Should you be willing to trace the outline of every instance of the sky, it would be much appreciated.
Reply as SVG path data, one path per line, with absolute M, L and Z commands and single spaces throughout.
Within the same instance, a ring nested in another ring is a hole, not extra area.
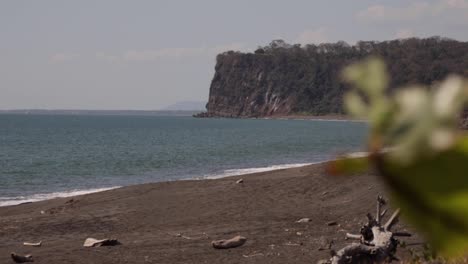
M 77 109 L 156 110 L 179 101 L 206 101 L 214 71 L 216 54 L 227 50 L 252 51 L 257 47 L 266 45 L 274 39 L 282 39 L 290 43 L 313 44 L 343 40 L 351 44 L 361 40 L 389 40 L 398 38 L 440 36 L 468 42 L 468 0 L 404 1 L 400 0 L 378 1 L 357 0 L 349 1 L 312 1 L 238 0 L 234 1 L 212 0 L 182 1 L 106 0 L 52 1 L 2 0 L 0 4 L 0 109 Z

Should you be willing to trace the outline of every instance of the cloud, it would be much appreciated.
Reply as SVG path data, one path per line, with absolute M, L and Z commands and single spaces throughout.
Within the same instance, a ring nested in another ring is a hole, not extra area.
M 462 14 L 468 16 L 468 0 L 440 0 L 431 2 L 422 1 L 412 2 L 405 6 L 396 7 L 378 4 L 379 5 L 372 5 L 363 10 L 359 11 L 355 17 L 362 21 L 368 21 L 372 22 L 379 21 L 412 21 L 427 17 L 436 17 L 443 14 L 450 15 L 458 15 L 457 12 Z
M 115 55 L 110 55 L 103 52 L 97 52 L 95 55 L 97 59 L 102 60 L 109 62 L 116 62 L 120 60 L 120 57 Z
M 373 5 L 357 13 L 356 16 L 358 19 L 366 21 L 384 21 L 393 20 L 397 21 L 406 20 L 416 20 L 428 13 L 431 8 L 430 4 L 426 2 L 414 2 L 409 5 L 402 7 L 395 7 L 380 5 Z
M 50 61 L 57 63 L 74 60 L 80 57 L 80 55 L 76 53 L 56 53 L 50 56 Z
M 116 62 L 120 61 L 135 62 L 156 61 L 162 59 L 179 59 L 200 56 L 214 56 L 227 50 L 245 51 L 247 46 L 243 43 L 232 43 L 230 44 L 221 45 L 210 47 L 199 47 L 177 48 L 150 49 L 144 50 L 130 50 L 123 53 L 119 55 L 112 55 L 101 52 L 96 53 L 96 58 L 102 60 L 110 62 Z
M 457 8 L 468 9 L 468 1 L 464 0 L 446 0 L 442 1 L 447 7 L 452 8 Z
M 321 27 L 315 30 L 306 30 L 302 32 L 294 42 L 294 43 L 298 43 L 303 45 L 308 44 L 318 44 L 330 41 L 326 35 L 326 28 Z
M 199 55 L 204 52 L 204 48 L 163 48 L 165 49 L 151 50 L 131 50 L 126 52 L 122 55 L 122 59 L 128 61 L 151 61 L 156 60 L 162 58 L 174 58 L 187 57 Z
M 398 39 L 403 39 L 410 38 L 415 36 L 412 30 L 408 29 L 401 29 L 397 31 L 395 37 Z

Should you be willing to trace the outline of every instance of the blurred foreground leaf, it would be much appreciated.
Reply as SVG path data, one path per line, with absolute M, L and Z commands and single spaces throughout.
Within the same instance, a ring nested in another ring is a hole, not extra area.
M 327 172 L 332 175 L 340 175 L 354 173 L 362 173 L 368 171 L 370 167 L 370 163 L 368 157 L 368 153 L 358 153 L 356 154 L 344 156 L 332 161 L 327 164 Z
M 417 227 L 426 234 L 431 244 L 446 256 L 456 256 L 468 252 L 468 138 L 464 137 L 450 149 L 429 157 L 418 159 L 408 164 L 403 164 L 386 159 L 379 165 L 379 169 L 383 176 L 386 183 L 392 188 L 392 192 L 402 210 L 403 215 Z
M 456 256 L 468 253 L 468 136 L 461 134 L 457 127 L 460 114 L 467 101 L 468 87 L 467 82 L 457 76 L 450 76 L 436 88 L 416 86 L 399 89 L 391 96 L 384 93 L 388 80 L 384 64 L 378 58 L 371 58 L 363 62 L 349 67 L 344 72 L 345 79 L 355 85 L 357 89 L 349 92 L 345 97 L 345 105 L 349 113 L 359 118 L 366 118 L 369 122 L 371 132 L 368 141 L 369 155 L 364 157 L 346 157 L 330 163 L 330 171 L 336 173 L 355 173 L 372 165 L 390 188 L 396 202 L 402 209 L 404 216 L 425 234 L 434 247 L 445 256 Z

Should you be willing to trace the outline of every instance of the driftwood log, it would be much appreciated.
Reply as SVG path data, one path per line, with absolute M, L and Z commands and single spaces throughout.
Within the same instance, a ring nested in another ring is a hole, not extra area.
M 212 241 L 212 246 L 216 249 L 226 249 L 233 248 L 241 246 L 245 243 L 247 239 L 245 237 L 241 236 L 235 236 L 234 238 L 228 239 L 218 240 Z
M 24 242 L 23 245 L 25 246 L 40 247 L 42 245 L 42 241 L 36 243 L 34 242 Z
M 329 263 L 335 264 L 366 263 L 387 263 L 397 259 L 394 254 L 396 253 L 398 242 L 397 237 L 404 237 L 411 236 L 411 234 L 404 232 L 392 232 L 391 229 L 397 223 L 399 219 L 400 210 L 398 208 L 389 219 L 382 225 L 382 219 L 388 211 L 386 209 L 382 211 L 382 207 L 387 203 L 382 196 L 378 196 L 377 201 L 377 205 L 376 216 L 374 217 L 369 213 L 367 215 L 368 223 L 362 226 L 359 234 L 353 234 L 347 233 L 345 238 L 357 240 L 360 242 L 351 244 L 334 253 Z

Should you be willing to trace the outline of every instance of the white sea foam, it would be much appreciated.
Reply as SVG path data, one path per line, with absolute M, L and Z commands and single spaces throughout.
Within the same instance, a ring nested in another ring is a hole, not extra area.
M 0 197 L 0 207 L 20 204 L 24 203 L 41 201 L 55 198 L 59 198 L 68 197 L 87 194 L 92 193 L 100 192 L 110 190 L 122 187 L 123 186 L 114 186 L 116 187 L 103 188 L 99 188 L 83 190 L 73 190 L 61 192 L 57 192 L 36 194 L 29 196 L 5 197 Z M 271 171 L 276 170 L 294 168 L 301 167 L 314 164 L 318 164 L 328 162 L 328 159 L 323 161 L 310 163 L 301 163 L 287 164 L 273 165 L 265 167 L 246 168 L 238 169 L 231 169 L 225 170 L 220 173 L 204 175 L 203 177 L 188 178 L 185 180 L 201 179 L 199 180 L 208 179 L 217 179 L 226 177 L 243 175 L 248 174 Z
M 231 169 L 223 171 L 222 173 L 206 175 L 202 177 L 198 178 L 199 179 L 217 179 L 231 176 L 235 176 L 255 173 L 264 172 L 283 169 L 294 168 L 301 167 L 309 165 L 316 164 L 317 163 L 298 163 L 294 164 L 289 164 L 273 165 L 265 167 L 250 168 L 236 169 Z
M 103 188 L 99 188 L 83 190 L 73 190 L 62 192 L 44 193 L 31 195 L 31 196 L 4 197 L 0 197 L 0 207 L 13 205 L 17 205 L 23 203 L 34 202 L 46 200 L 55 198 L 68 197 L 87 194 L 92 193 L 105 191 L 121 187 L 119 186 L 114 186 L 116 187 Z

